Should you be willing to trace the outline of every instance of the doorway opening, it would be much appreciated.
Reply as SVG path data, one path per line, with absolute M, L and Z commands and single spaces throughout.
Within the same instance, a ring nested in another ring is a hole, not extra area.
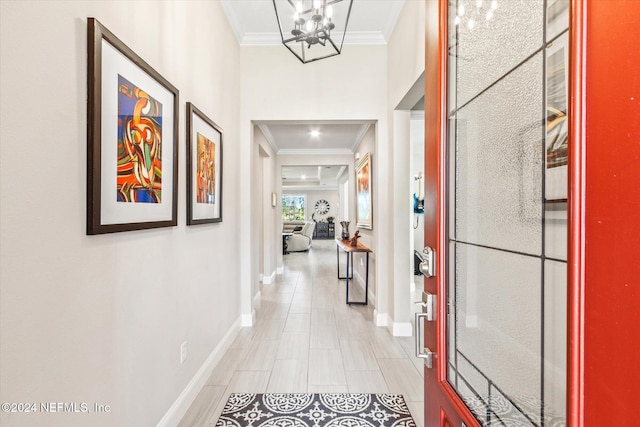
M 395 318 L 400 322 L 404 318 L 406 327 L 397 327 L 393 335 L 412 335 L 415 330 L 414 314 L 422 308 L 413 302 L 422 300 L 423 276 L 416 273 L 419 269 L 424 242 L 424 180 L 425 168 L 424 137 L 425 125 L 424 102 L 424 73 L 422 73 L 405 95 L 394 111 L 394 144 L 397 148 L 394 152 L 394 166 L 397 170 L 395 177 L 401 184 L 401 196 L 405 201 L 396 213 L 397 219 L 401 224 L 396 229 L 396 240 L 400 246 L 394 249 L 395 287 L 394 294 L 397 298 Z

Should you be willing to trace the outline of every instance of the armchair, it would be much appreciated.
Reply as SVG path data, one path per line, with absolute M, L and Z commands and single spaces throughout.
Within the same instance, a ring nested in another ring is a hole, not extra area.
M 315 222 L 305 222 L 300 231 L 294 231 L 292 235 L 288 237 L 287 242 L 287 252 L 296 252 L 305 251 L 310 249 L 312 240 L 313 233 L 315 226 Z

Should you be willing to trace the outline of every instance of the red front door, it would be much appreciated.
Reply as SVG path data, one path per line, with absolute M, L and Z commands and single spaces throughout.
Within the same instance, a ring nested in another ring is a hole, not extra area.
M 425 244 L 437 250 L 436 276 L 425 280 L 425 291 L 437 295 L 437 320 L 425 322 L 424 347 L 435 351 L 433 368 L 425 368 L 425 426 L 493 425 L 594 427 L 638 425 L 635 404 L 640 391 L 636 361 L 638 350 L 637 308 L 640 304 L 640 264 L 637 260 L 640 231 L 638 183 L 640 179 L 640 81 L 638 70 L 640 8 L 637 0 L 583 1 L 576 0 L 516 1 L 427 0 L 425 135 Z M 538 103 L 542 118 L 526 118 L 528 108 Z M 569 5 L 571 10 L 571 29 L 567 28 Z
M 425 367 L 425 426 L 566 426 L 567 417 L 567 259 L 568 203 L 569 5 L 567 0 L 527 1 L 427 0 L 426 14 L 425 175 L 425 244 L 436 250 L 436 269 L 434 277 L 425 279 L 424 291 L 438 296 L 436 321 L 424 321 L 424 347 L 434 352 L 432 368 Z

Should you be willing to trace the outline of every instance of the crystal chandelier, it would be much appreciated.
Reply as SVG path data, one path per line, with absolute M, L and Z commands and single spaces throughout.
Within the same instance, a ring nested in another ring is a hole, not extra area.
M 303 63 L 307 63 L 337 55 L 341 52 L 353 0 L 273 0 L 274 6 L 283 44 Z

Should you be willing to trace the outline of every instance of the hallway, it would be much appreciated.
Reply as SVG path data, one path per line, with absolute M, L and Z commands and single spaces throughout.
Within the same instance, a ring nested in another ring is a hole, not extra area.
M 423 426 L 423 395 L 422 362 L 413 356 L 413 337 L 393 338 L 386 328 L 377 327 L 372 323 L 373 306 L 349 306 L 345 304 L 344 282 L 336 278 L 336 248 L 334 240 L 314 240 L 311 251 L 289 254 L 284 257 L 284 273 L 277 276 L 275 283 L 261 286 L 261 304 L 256 316 L 256 325 L 251 328 L 243 328 L 210 377 L 181 422 L 181 426 L 214 425 L 230 393 L 235 392 L 263 393 L 267 392 L 320 393 L 324 392 L 391 393 L 403 395 L 418 426 Z M 349 297 L 357 299 L 363 296 L 355 294 Z

